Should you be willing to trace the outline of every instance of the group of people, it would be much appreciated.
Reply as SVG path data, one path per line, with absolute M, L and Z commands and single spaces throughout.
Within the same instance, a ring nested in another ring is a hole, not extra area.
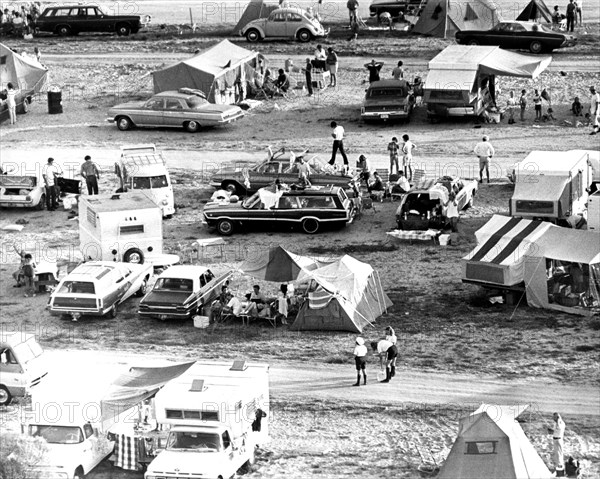
M 27 33 L 31 34 L 31 26 L 41 13 L 41 5 L 39 1 L 31 4 L 22 4 L 20 9 L 14 9 L 10 10 L 7 8 L 0 10 L 0 25 L 2 25 L 4 33 L 13 33 L 19 35 Z
M 231 314 L 237 317 L 242 316 L 246 316 L 254 318 L 261 317 L 267 317 L 271 314 L 270 307 L 265 296 L 261 291 L 259 285 L 254 285 L 251 293 L 245 294 L 243 298 L 236 297 L 229 289 L 229 280 L 222 288 L 218 298 L 211 305 L 209 316 L 209 323 L 214 324 L 219 316 L 226 314 Z
M 371 62 L 364 64 L 365 69 L 368 71 L 369 75 L 368 83 L 372 83 L 376 81 L 380 81 L 381 77 L 380 73 L 382 68 L 385 63 L 381 61 L 377 61 L 372 58 Z M 405 73 L 405 69 L 403 65 L 403 61 L 398 61 L 397 66 L 393 69 L 391 73 L 392 79 L 399 80 L 403 80 Z
M 379 364 L 382 371 L 385 369 L 385 378 L 380 381 L 382 383 L 389 383 L 396 374 L 396 362 L 398 354 L 397 339 L 393 328 L 389 325 L 385 331 L 384 336 L 377 341 L 370 342 L 371 347 L 374 353 L 379 359 Z M 357 337 L 355 341 L 355 347 L 353 352 L 357 377 L 357 382 L 352 386 L 360 386 L 361 382 L 361 376 L 362 374 L 363 385 L 367 385 L 367 375 L 366 370 L 368 350 L 365 341 L 362 337 Z
M 564 29 L 569 32 L 573 32 L 575 24 L 576 25 L 582 26 L 582 6 L 583 0 L 570 0 L 566 7 L 566 14 L 561 14 L 559 5 L 555 5 L 552 14 L 552 24 L 554 29 Z

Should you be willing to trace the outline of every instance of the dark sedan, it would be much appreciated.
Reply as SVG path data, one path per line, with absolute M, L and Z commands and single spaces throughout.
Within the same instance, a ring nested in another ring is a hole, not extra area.
M 260 194 L 267 189 L 262 189 L 254 195 L 241 202 L 232 203 L 228 201 L 221 202 L 207 203 L 204 209 L 202 223 L 210 228 L 215 228 L 220 235 L 231 235 L 238 228 L 246 229 L 251 227 L 298 226 L 307 234 L 317 233 L 325 225 L 342 226 L 353 221 L 355 212 L 354 205 L 342 188 L 330 187 L 314 187 L 303 190 L 294 190 L 286 192 L 278 198 L 272 193 Z M 263 201 L 272 201 L 274 204 L 267 204 Z
M 237 195 L 255 192 L 259 189 L 274 183 L 277 178 L 283 183 L 292 184 L 298 181 L 298 164 L 295 160 L 306 155 L 308 150 L 296 155 L 292 151 L 282 148 L 273 153 L 269 150 L 267 159 L 257 164 L 243 168 L 240 164 L 238 167 L 224 168 L 212 176 L 210 182 L 211 186 L 229 191 Z M 351 175 L 343 175 L 335 171 L 332 167 L 314 156 L 306 160 L 310 169 L 309 179 L 312 185 L 332 185 L 347 189 L 351 187 L 351 182 L 357 179 Z
M 455 36 L 457 43 L 467 45 L 496 45 L 506 49 L 527 49 L 534 54 L 549 52 L 555 49 L 576 45 L 576 37 L 549 29 L 549 28 L 534 22 L 524 22 L 514 21 L 512 22 L 501 22 L 490 30 L 485 31 L 477 30 L 465 30 L 457 32 Z

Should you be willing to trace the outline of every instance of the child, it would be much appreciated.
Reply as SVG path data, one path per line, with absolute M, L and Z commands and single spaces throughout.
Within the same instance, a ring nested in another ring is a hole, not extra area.
M 519 101 L 520 109 L 520 119 L 521 121 L 525 121 L 525 111 L 527 106 L 526 91 L 527 90 L 522 90 L 521 92 L 521 96 Z
M 355 343 L 356 345 L 353 352 L 355 359 L 355 365 L 357 373 L 357 382 L 352 386 L 360 386 L 360 382 L 361 370 L 363 377 L 363 384 L 366 385 L 367 383 L 366 366 L 366 358 L 368 351 L 367 347 L 364 344 L 364 339 L 360 337 L 357 337 Z
M 582 116 L 583 111 L 583 107 L 580 101 L 579 97 L 575 97 L 573 102 L 572 105 L 571 110 L 574 116 Z
M 399 151 L 400 147 L 398 143 L 398 139 L 395 137 L 393 137 L 387 148 L 389 152 L 390 156 L 390 175 L 394 173 L 394 165 L 396 169 L 396 174 L 398 174 L 400 170 L 399 169 Z
M 534 95 L 533 99 L 535 114 L 535 120 L 533 121 L 540 121 L 542 118 L 542 98 L 539 93 L 539 92 L 536 88 L 534 91 Z
M 22 272 L 25 286 L 29 288 L 30 295 L 36 297 L 35 290 L 35 271 L 36 265 L 33 259 L 31 254 L 27 253 L 24 257 L 25 261 L 22 267 Z M 25 293 L 25 297 L 29 297 L 27 293 Z

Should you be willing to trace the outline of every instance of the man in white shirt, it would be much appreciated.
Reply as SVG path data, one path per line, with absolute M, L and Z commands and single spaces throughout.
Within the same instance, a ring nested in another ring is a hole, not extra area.
M 339 125 L 334 121 L 329 124 L 333 130 L 332 132 L 333 142 L 332 156 L 329 164 L 333 166 L 335 164 L 337 152 L 339 150 L 342 156 L 344 163 L 344 167 L 342 170 L 342 174 L 346 174 L 348 169 L 349 162 L 346 154 L 344 149 L 343 140 L 345 131 L 343 127 Z
M 553 461 L 556 469 L 564 469 L 563 441 L 565 428 L 565 424 L 560 415 L 556 411 L 553 415 L 554 424 L 554 428 L 548 428 L 548 432 L 552 434 L 553 440 Z
M 397 80 L 401 80 L 404 76 L 404 72 L 403 63 L 402 61 L 398 61 L 397 65 L 398 66 L 393 69 L 392 74 L 393 79 Z
M 56 210 L 58 206 L 58 186 L 56 182 L 57 177 L 63 176 L 63 171 L 59 165 L 54 165 L 54 158 L 48 158 L 47 164 L 42 169 L 42 176 L 45 182 L 46 196 L 46 205 L 48 210 L 51 211 Z
M 597 134 L 600 128 L 600 94 L 596 91 L 595 87 L 591 86 L 590 89 L 591 96 L 590 107 L 590 118 L 592 122 L 593 126 L 593 130 L 589 135 L 593 135 Z
M 326 62 L 327 54 L 320 44 L 318 44 L 314 53 L 315 60 L 314 62 L 314 66 L 316 69 L 325 70 L 326 68 Z
M 398 171 L 399 177 L 392 189 L 392 193 L 397 193 L 401 194 L 406 193 L 410 190 L 410 184 L 403 171 Z
M 489 172 L 489 165 L 490 159 L 494 156 L 495 152 L 494 148 L 489 141 L 489 137 L 486 135 L 484 135 L 481 142 L 477 143 L 474 149 L 474 153 L 479 159 L 479 164 L 480 184 L 483 180 L 483 172 L 485 168 L 487 179 L 487 183 L 491 182 L 490 181 Z

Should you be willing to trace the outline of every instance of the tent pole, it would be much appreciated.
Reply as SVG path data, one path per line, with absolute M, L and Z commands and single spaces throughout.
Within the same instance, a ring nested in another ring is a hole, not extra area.
M 381 292 L 382 294 L 383 306 L 384 313 L 387 314 L 387 306 L 385 300 L 383 296 L 383 290 L 380 279 L 380 275 L 379 275 L 378 271 L 375 271 L 377 275 L 377 280 L 379 288 L 378 287 L 378 292 Z
M 449 11 L 449 0 L 446 0 L 446 8 L 444 20 L 444 39 L 448 38 L 447 37 L 447 26 Z

